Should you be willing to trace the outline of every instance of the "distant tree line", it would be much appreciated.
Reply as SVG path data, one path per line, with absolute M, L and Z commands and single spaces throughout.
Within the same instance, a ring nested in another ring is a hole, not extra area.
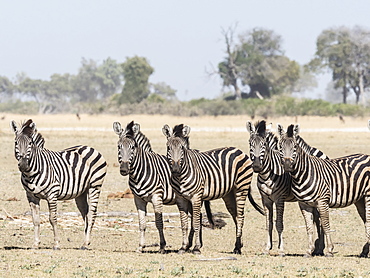
M 228 100 L 237 100 L 249 98 L 269 99 L 278 95 L 288 96 L 293 93 L 302 92 L 317 86 L 315 76 L 325 71 L 332 73 L 332 80 L 335 89 L 338 89 L 343 103 L 346 103 L 350 93 L 355 93 L 357 103 L 361 102 L 364 92 L 370 88 L 370 30 L 366 28 L 357 26 L 353 28 L 341 27 L 326 29 L 317 37 L 316 50 L 311 61 L 305 65 L 301 65 L 287 57 L 282 46 L 282 37 L 271 30 L 260 28 L 256 28 L 240 34 L 236 38 L 236 26 L 221 30 L 225 44 L 225 56 L 213 70 L 207 70 L 208 74 L 220 77 L 224 88 L 231 90 L 220 98 Z M 9 103 L 15 107 L 21 106 L 18 101 L 34 103 L 37 107 L 38 113 L 73 112 L 84 112 L 89 109 L 95 112 L 107 111 L 108 107 L 124 107 L 128 109 L 133 104 L 151 105 L 149 103 L 177 103 L 176 91 L 164 82 L 152 84 L 148 81 L 155 70 L 145 57 L 134 56 L 126 58 L 124 62 L 120 63 L 115 60 L 108 58 L 101 63 L 83 58 L 77 74 L 52 74 L 49 80 L 33 79 L 21 72 L 11 79 L 5 76 L 0 76 L 0 104 Z

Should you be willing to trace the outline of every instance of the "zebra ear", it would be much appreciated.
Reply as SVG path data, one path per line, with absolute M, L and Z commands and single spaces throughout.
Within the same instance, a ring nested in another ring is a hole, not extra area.
M 297 136 L 299 134 L 300 130 L 300 128 L 299 124 L 295 124 L 297 125 L 294 125 L 293 132 L 293 136 Z
M 182 130 L 182 133 L 184 137 L 187 137 L 190 133 L 190 127 L 185 125 Z
M 173 134 L 171 127 L 166 124 L 165 124 L 162 129 L 163 134 L 168 138 L 172 136 Z
M 284 135 L 285 133 L 285 132 L 282 125 L 278 123 L 277 126 L 278 133 L 280 137 Z
M 269 123 L 266 127 L 266 131 L 267 133 L 271 133 L 272 131 L 272 123 Z
M 113 129 L 116 134 L 120 136 L 121 135 L 123 131 L 120 123 L 118 122 L 114 122 L 113 125 Z
M 32 123 L 30 123 L 29 127 L 32 129 L 33 133 L 36 133 L 37 131 L 36 125 L 33 121 Z
M 370 120 L 368 120 L 368 127 L 370 130 Z
M 13 119 L 10 123 L 11 132 L 12 130 L 15 134 L 16 133 L 18 129 L 17 124 Z
M 136 123 L 132 126 L 132 130 L 134 134 L 135 137 L 140 131 L 140 125 L 137 123 Z
M 246 125 L 247 131 L 251 134 L 255 134 L 255 126 L 249 121 L 247 121 Z

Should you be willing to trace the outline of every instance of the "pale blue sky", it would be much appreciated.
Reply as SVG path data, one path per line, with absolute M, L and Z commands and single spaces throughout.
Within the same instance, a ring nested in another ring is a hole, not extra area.
M 47 0 L 19 1 L 0 0 L 0 74 L 12 78 L 19 72 L 24 72 L 32 78 L 48 79 L 54 73 L 69 73 L 76 74 L 83 57 L 101 62 L 108 57 L 123 63 L 126 58 L 136 55 L 146 57 L 155 70 L 149 82 L 165 82 L 177 91 L 178 97 L 182 100 L 202 97 L 213 98 L 221 94 L 221 82 L 219 78 L 208 79 L 204 69 L 214 67 L 223 59 L 225 46 L 220 28 L 227 28 L 238 22 L 237 34 L 241 33 L 256 27 L 272 29 L 283 38 L 283 47 L 287 56 L 301 64 L 307 63 L 314 56 L 316 39 L 323 29 L 344 25 L 351 27 L 355 25 L 370 27 L 370 1 L 360 0 L 286 0 L 276 1 L 260 0 L 250 1 L 246 0 L 204 1 L 200 0 L 172 1 L 109 0 L 105 1 L 89 0 L 81 1 L 75 0 L 53 1 Z M 313 94 L 322 96 L 326 87 L 325 80 Z

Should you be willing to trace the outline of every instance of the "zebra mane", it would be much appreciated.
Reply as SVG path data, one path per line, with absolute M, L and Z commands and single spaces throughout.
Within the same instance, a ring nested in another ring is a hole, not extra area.
M 190 147 L 189 138 L 188 136 L 184 136 L 183 133 L 184 124 L 178 124 L 180 125 L 176 125 L 173 129 L 173 136 L 175 137 L 182 138 L 185 142 L 188 148 Z
M 19 131 L 19 134 L 23 134 L 32 139 L 33 143 L 37 146 L 41 148 L 44 148 L 44 145 L 45 141 L 43 137 L 40 133 L 38 133 L 36 128 L 32 128 L 30 125 L 33 123 L 32 119 L 30 119 L 25 122 L 23 122 L 21 127 Z
M 127 124 L 125 131 L 125 137 L 128 137 L 134 139 L 134 130 L 133 132 L 134 121 L 131 121 L 131 122 Z
M 296 141 L 300 148 L 304 150 L 304 151 L 312 156 L 314 156 L 318 157 L 322 159 L 329 159 L 329 157 L 324 153 L 320 150 L 316 148 L 311 146 L 305 142 L 303 138 L 298 135 L 296 137 Z
M 30 119 L 25 122 L 23 122 L 21 127 L 19 131 L 19 133 L 25 135 L 29 137 L 32 137 L 33 133 L 34 133 L 34 129 L 31 127 L 29 126 L 33 123 L 32 119 Z
M 131 121 L 131 122 L 127 124 L 126 128 L 123 134 L 123 136 L 134 140 L 139 147 L 146 151 L 152 151 L 152 150 L 149 139 L 140 131 L 135 134 L 134 130 L 133 129 L 134 123 L 135 125 L 134 121 Z
M 255 125 L 256 129 L 256 133 L 260 136 L 265 137 L 266 135 L 266 121 L 264 120 L 260 121 L 258 121 Z
M 294 130 L 294 125 L 292 124 L 288 126 L 287 131 L 286 133 L 287 137 L 293 137 L 294 132 L 293 128 Z
M 136 134 L 136 135 L 134 139 L 138 145 L 139 146 L 144 150 L 147 151 L 152 151 L 152 150 L 149 139 L 140 131 Z

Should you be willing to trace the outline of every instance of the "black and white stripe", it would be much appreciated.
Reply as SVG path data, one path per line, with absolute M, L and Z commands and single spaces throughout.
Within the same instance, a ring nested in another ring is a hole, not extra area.
M 200 228 L 200 209 L 202 201 L 222 198 L 224 201 L 229 212 L 232 216 L 236 227 L 236 239 L 234 253 L 241 253 L 242 243 L 242 230 L 244 222 L 244 211 L 246 198 L 248 197 L 253 206 L 263 215 L 263 209 L 256 204 L 251 195 L 250 188 L 253 172 L 250 160 L 247 155 L 239 149 L 231 147 L 226 147 L 204 152 L 194 150 L 189 148 L 187 142 L 190 128 L 181 124 L 174 127 L 173 131 L 167 124 L 163 128 L 163 132 L 167 139 L 167 157 L 171 166 L 173 186 L 176 193 L 191 201 L 193 208 L 193 219 L 192 224 L 195 231 L 196 242 L 193 251 L 195 253 L 200 253 L 201 243 L 199 238 Z
M 78 146 L 59 151 L 52 151 L 44 148 L 44 138 L 37 132 L 35 123 L 30 119 L 20 127 L 13 121 L 11 121 L 11 127 L 15 135 L 15 156 L 18 161 L 18 167 L 22 174 L 21 179 L 22 184 L 26 191 L 28 200 L 30 205 L 34 223 L 35 235 L 33 247 L 38 248 L 40 241 L 39 237 L 40 231 L 40 226 L 39 205 L 40 199 L 44 199 L 48 202 L 50 214 L 49 218 L 54 232 L 54 249 L 59 249 L 59 235 L 57 227 L 57 200 L 64 200 L 75 199 L 78 208 L 85 222 L 85 240 L 81 248 L 85 250 L 90 243 L 90 235 L 95 220 L 99 196 L 101 188 L 107 169 L 107 165 L 105 160 L 102 155 L 91 147 L 83 146 Z
M 370 177 L 370 156 L 363 154 L 355 154 L 338 158 L 324 160 L 310 155 L 303 151 L 301 147 L 297 144 L 297 138 L 299 131 L 299 125 L 290 125 L 285 133 L 282 126 L 278 124 L 278 130 L 280 137 L 279 142 L 279 146 L 281 162 L 286 172 L 290 173 L 292 180 L 292 185 L 291 189 L 293 193 L 298 200 L 303 202 L 318 209 L 328 248 L 328 255 L 332 256 L 334 247 L 330 235 L 329 207 L 340 208 L 355 204 L 357 210 L 365 225 L 367 239 L 360 256 L 365 257 L 368 255 L 370 242 L 370 225 L 366 224 L 370 222 L 370 185 L 369 181 Z
M 284 255 L 283 233 L 284 225 L 283 221 L 284 207 L 284 202 L 296 202 L 297 200 L 291 191 L 291 186 L 292 180 L 289 174 L 285 173 L 280 161 L 280 156 L 277 147 L 278 138 L 271 132 L 271 125 L 267 126 L 265 121 L 258 122 L 254 125 L 248 121 L 247 124 L 247 129 L 250 134 L 249 144 L 250 148 L 250 157 L 252 161 L 252 165 L 254 172 L 258 173 L 257 180 L 257 186 L 260 191 L 266 215 L 266 227 L 267 233 L 266 254 L 272 249 L 273 212 L 273 206 L 275 203 L 276 211 L 276 229 L 278 233 L 278 251 L 280 255 Z M 306 223 L 309 245 L 308 255 L 311 256 L 313 250 L 314 255 L 323 255 L 323 239 L 317 212 L 316 208 L 312 208 L 301 202 L 299 202 L 300 209 Z M 297 137 L 298 144 L 303 148 L 305 152 L 315 154 L 323 159 L 328 157 L 319 150 L 306 144 L 302 138 Z M 319 236 L 319 240 L 315 250 L 309 249 L 314 245 L 313 238 L 312 219 L 316 224 Z
M 142 252 L 145 245 L 145 238 L 147 203 L 152 202 L 154 210 L 156 226 L 158 230 L 160 239 L 160 252 L 164 253 L 166 244 L 163 229 L 163 205 L 172 205 L 176 204 L 181 211 L 188 207 L 188 201 L 181 198 L 176 197 L 171 185 L 171 173 L 169 165 L 165 156 L 155 153 L 151 148 L 150 143 L 146 136 L 140 130 L 140 125 L 131 121 L 124 130 L 119 122 L 113 122 L 113 128 L 115 132 L 119 137 L 118 146 L 118 160 L 120 164 L 120 173 L 124 176 L 129 175 L 129 185 L 134 195 L 135 204 L 138 211 L 139 219 L 140 241 L 138 251 Z M 187 244 L 192 241 L 193 233 L 192 231 L 186 241 Z M 206 213 L 210 213 L 208 205 Z

